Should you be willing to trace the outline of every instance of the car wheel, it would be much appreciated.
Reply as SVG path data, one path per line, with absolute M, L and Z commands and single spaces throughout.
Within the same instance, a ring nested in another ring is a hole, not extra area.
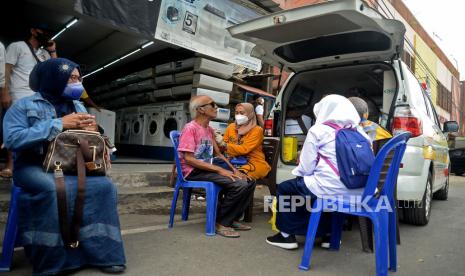
M 410 202 L 409 206 L 403 208 L 404 214 L 404 222 L 415 225 L 426 225 L 429 221 L 431 212 L 432 192 L 432 176 L 429 172 L 424 194 L 421 203 L 414 202 Z
M 448 199 L 449 183 L 449 175 L 448 173 L 446 180 L 446 182 L 443 188 L 434 193 L 433 198 L 435 199 L 442 200 L 446 200 Z

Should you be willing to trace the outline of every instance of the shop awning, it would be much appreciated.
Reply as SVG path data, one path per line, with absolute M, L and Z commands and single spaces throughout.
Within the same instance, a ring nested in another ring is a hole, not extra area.
M 236 85 L 240 88 L 250 93 L 256 94 L 260 95 L 264 97 L 273 98 L 273 99 L 277 97 L 272 94 L 268 93 L 260 89 L 250 86 L 240 83 L 235 82 L 235 86 Z

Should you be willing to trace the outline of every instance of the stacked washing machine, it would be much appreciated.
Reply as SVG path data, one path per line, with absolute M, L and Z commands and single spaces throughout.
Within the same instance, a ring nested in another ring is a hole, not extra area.
M 120 133 L 119 138 L 119 143 L 124 144 L 131 144 L 132 138 L 131 139 L 132 133 L 132 127 L 133 123 L 139 115 L 139 107 L 130 107 L 120 111 L 122 114 L 122 119 L 120 123 L 121 126 L 119 132 Z
M 185 124 L 191 119 L 188 108 L 188 98 L 198 95 L 206 95 L 210 97 L 219 105 L 217 118 L 209 124 L 223 134 L 230 118 L 229 104 L 233 83 L 228 80 L 232 77 L 234 66 L 202 56 L 198 56 L 187 59 L 174 61 L 162 64 L 133 73 L 96 88 L 93 98 L 102 105 L 116 111 L 115 118 L 115 143 L 124 145 L 121 149 L 122 154 L 134 155 L 162 159 L 172 159 L 172 144 L 170 140 L 169 133 L 173 130 L 181 131 Z
M 162 127 L 161 142 L 161 146 L 166 147 L 173 147 L 170 139 L 170 132 L 174 130 L 181 131 L 185 124 L 189 122 L 190 119 L 188 107 L 188 102 L 175 102 L 171 103 L 167 103 L 163 104 L 163 114 L 164 118 Z
M 140 112 L 145 114 L 146 123 L 145 132 L 145 141 L 144 145 L 157 147 L 162 146 L 162 140 L 164 120 L 164 116 L 163 109 L 162 105 L 152 104 L 153 105 L 141 106 L 140 108 Z
M 212 124 L 215 128 L 221 125 L 219 128 L 220 132 L 224 133 L 224 124 L 218 124 L 221 122 L 227 122 L 230 117 L 230 112 L 228 106 L 233 85 L 232 81 L 226 80 L 232 77 L 234 67 L 230 64 L 223 63 L 203 57 L 196 57 L 178 61 L 159 65 L 154 68 L 157 75 L 155 79 L 158 89 L 154 91 L 154 96 L 158 99 L 165 99 L 168 97 L 177 97 L 201 95 L 206 95 L 210 97 L 220 106 L 218 109 L 218 116 Z

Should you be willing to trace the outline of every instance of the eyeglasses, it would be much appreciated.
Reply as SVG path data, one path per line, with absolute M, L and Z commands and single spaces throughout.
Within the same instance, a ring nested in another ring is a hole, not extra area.
M 199 106 L 199 108 L 202 107 L 208 106 L 209 105 L 213 108 L 217 108 L 218 106 L 215 102 L 212 102 Z
M 77 75 L 70 75 L 69 80 L 71 80 L 73 82 L 82 82 L 82 80 L 83 80 L 81 76 Z

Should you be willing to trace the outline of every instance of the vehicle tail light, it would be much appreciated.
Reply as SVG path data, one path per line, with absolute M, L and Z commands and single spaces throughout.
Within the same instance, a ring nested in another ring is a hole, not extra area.
M 397 107 L 395 111 L 394 116 L 392 127 L 393 136 L 404 131 L 408 131 L 412 133 L 412 137 L 416 137 L 422 135 L 422 127 L 421 120 L 413 114 L 411 108 L 407 106 L 403 107 Z
M 273 136 L 273 119 L 268 119 L 266 120 L 265 121 L 264 127 L 265 129 L 265 136 Z

